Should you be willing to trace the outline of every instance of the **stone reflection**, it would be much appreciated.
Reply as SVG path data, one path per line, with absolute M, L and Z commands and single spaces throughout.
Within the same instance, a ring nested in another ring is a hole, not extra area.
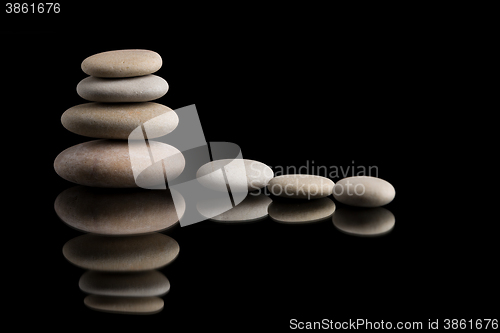
M 330 198 L 327 197 L 313 200 L 289 199 L 282 199 L 273 201 L 269 206 L 268 209 L 269 216 L 276 222 L 291 224 L 301 224 L 319 222 L 331 217 L 335 211 L 336 207 L 335 203 Z
M 63 254 L 67 260 L 79 267 L 86 269 L 104 271 L 121 272 L 140 271 L 160 268 L 172 262 L 177 256 L 179 252 L 179 245 L 173 238 L 159 233 L 150 233 L 152 234 L 119 237 L 90 234 L 79 236 L 67 242 L 63 248 Z
M 155 270 L 140 272 L 118 273 L 93 271 L 88 271 L 81 276 L 79 283 L 80 289 L 85 292 L 91 294 L 84 299 L 84 303 L 90 308 L 95 310 L 107 312 L 129 314 L 151 314 L 156 313 L 162 310 L 164 304 L 162 299 L 156 296 L 161 296 L 167 293 L 170 288 L 170 284 L 167 278 L 161 273 Z
M 335 227 L 342 232 L 351 235 L 365 237 L 373 237 L 385 235 L 392 231 L 395 225 L 395 216 L 388 209 L 380 207 L 376 208 L 358 208 L 341 206 L 333 215 L 332 220 Z
M 112 313 L 131 314 L 154 314 L 159 312 L 163 309 L 164 303 L 163 299 L 158 297 L 116 297 L 96 295 L 88 295 L 84 300 L 85 305 L 94 310 Z
M 213 221 L 227 223 L 241 223 L 258 221 L 268 216 L 268 207 L 273 200 L 263 193 L 249 193 L 245 198 L 245 199 L 232 208 L 231 202 L 222 198 L 210 199 L 198 202 L 197 207 L 200 214 Z
M 75 186 L 60 193 L 54 204 L 55 211 L 60 218 L 71 227 L 81 231 L 107 235 L 133 235 L 165 230 L 177 224 L 185 209 L 185 203 L 180 193 L 174 190 L 170 191 L 166 190 L 122 189 L 93 188 L 82 186 Z M 175 207 L 173 197 L 177 203 Z
M 80 289 L 84 292 L 91 294 L 106 296 L 135 297 L 141 297 L 160 296 L 166 294 L 170 288 L 170 283 L 164 274 L 156 270 L 152 270 L 140 272 L 129 272 L 123 273 L 95 271 L 91 270 L 84 273 L 80 279 L 79 284 Z

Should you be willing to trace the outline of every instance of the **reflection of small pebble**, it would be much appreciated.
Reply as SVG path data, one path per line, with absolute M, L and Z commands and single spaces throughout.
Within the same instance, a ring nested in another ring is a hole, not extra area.
M 310 200 L 289 199 L 287 200 L 273 201 L 268 208 L 269 216 L 274 220 L 278 222 L 294 224 L 295 223 L 310 223 L 323 220 L 329 217 L 334 213 L 336 206 L 334 202 L 329 198 L 320 198 L 322 199 Z
M 109 296 L 125 296 L 136 297 L 157 296 L 162 295 L 168 292 L 170 288 L 170 284 L 165 275 L 158 271 L 154 270 L 139 272 L 117 273 L 110 272 L 88 271 L 82 275 L 79 282 L 79 286 L 82 291 L 91 294 Z
M 90 308 L 101 311 L 107 312 L 129 314 L 151 314 L 156 313 L 162 310 L 164 305 L 163 299 L 156 297 L 115 297 L 111 296 L 89 295 L 84 300 L 84 304 Z
M 395 224 L 395 216 L 388 210 L 382 207 L 372 208 L 361 208 L 339 207 L 332 217 L 332 220 L 335 227 L 344 232 L 349 234 L 361 236 L 373 236 L 382 235 L 392 230 Z

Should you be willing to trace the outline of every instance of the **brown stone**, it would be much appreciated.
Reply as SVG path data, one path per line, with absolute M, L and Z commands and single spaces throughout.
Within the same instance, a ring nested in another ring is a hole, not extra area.
M 62 125 L 68 130 L 77 134 L 89 137 L 109 139 L 128 139 L 131 132 L 136 128 L 142 124 L 147 128 L 148 139 L 159 137 L 167 134 L 173 131 L 178 125 L 179 119 L 176 113 L 172 110 L 164 105 L 152 102 L 145 102 L 143 103 L 86 103 L 75 106 L 65 111 L 61 118 Z
M 137 49 L 127 49 L 125 50 L 116 50 L 99 53 L 88 57 L 82 62 L 81 67 L 86 74 L 97 77 L 105 77 L 109 78 L 142 76 L 156 72 L 162 67 L 162 59 L 160 55 L 154 51 Z
M 134 172 L 138 174 L 137 179 L 141 179 L 141 184 L 146 185 L 164 184 L 163 165 L 170 180 L 180 175 L 184 169 L 185 163 L 184 157 L 175 147 L 159 142 L 149 140 L 149 146 L 137 142 L 129 145 L 127 141 L 115 140 L 93 140 L 76 145 L 65 150 L 58 155 L 54 162 L 54 167 L 57 174 L 68 181 L 86 186 L 119 188 L 138 187 L 135 181 Z M 150 153 L 154 158 L 155 162 L 152 167 Z M 134 170 L 132 166 L 131 159 L 134 163 Z

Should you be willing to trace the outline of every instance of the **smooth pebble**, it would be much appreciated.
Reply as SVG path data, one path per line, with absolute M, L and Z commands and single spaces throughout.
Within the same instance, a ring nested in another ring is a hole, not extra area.
M 164 181 L 163 171 L 168 175 L 169 180 L 174 179 L 181 174 L 185 166 L 185 160 L 182 154 L 176 148 L 164 143 L 149 140 L 149 149 L 144 143 L 130 144 L 126 141 L 102 139 L 85 142 L 66 149 L 57 156 L 54 162 L 54 169 L 59 176 L 71 182 L 86 186 L 119 188 L 138 187 L 133 174 L 137 174 L 138 182 L 143 185 L 156 185 Z M 150 152 L 154 156 L 155 164 L 151 164 Z M 162 160 L 167 161 L 163 170 Z M 133 160 L 135 171 L 132 167 L 131 159 Z
M 261 162 L 245 159 L 222 159 L 210 162 L 200 167 L 196 174 L 198 181 L 204 186 L 211 189 L 219 191 L 226 191 L 228 184 L 232 192 L 240 192 L 253 191 L 265 187 L 269 181 L 275 175 L 270 167 Z M 224 176 L 224 172 L 227 179 L 227 183 Z
M 57 214 L 65 223 L 74 228 L 81 231 L 107 235 L 129 235 L 153 232 L 167 229 L 177 224 L 185 209 L 185 202 L 181 194 L 174 190 L 114 189 L 95 188 L 83 186 L 75 186 L 61 192 L 55 200 L 54 207 Z
M 137 49 L 126 49 L 124 50 L 117 50 L 104 52 L 92 55 L 83 60 L 81 67 L 86 74 L 97 77 L 115 78 L 120 77 L 128 77 L 141 76 L 153 73 L 159 70 L 162 65 L 162 59 L 160 55 L 154 51 Z
M 164 105 L 152 102 L 144 102 L 142 103 L 88 103 L 82 104 L 72 107 L 64 112 L 61 118 L 62 125 L 68 130 L 79 135 L 96 138 L 111 139 L 128 139 L 131 132 L 139 126 L 143 125 L 147 130 L 148 139 L 155 138 L 165 135 L 173 131 L 177 126 L 179 122 L 177 113 Z
M 79 96 L 87 100 L 95 102 L 145 102 L 154 100 L 164 96 L 167 92 L 169 87 L 167 82 L 162 77 L 151 74 L 143 76 L 124 78 L 101 78 L 90 76 L 80 81 L 77 86 L 77 92 Z
M 79 236 L 68 241 L 63 247 L 63 254 L 67 260 L 79 267 L 86 269 L 103 271 L 124 272 L 142 271 L 160 268 L 168 264 L 174 260 L 179 253 L 179 245 L 172 237 L 157 233 L 134 236 L 121 236 L 121 237 L 90 234 Z
M 333 195 L 335 199 L 342 203 L 353 206 L 362 207 L 377 207 L 385 205 L 391 202 L 395 196 L 395 188 L 388 182 L 379 178 L 367 176 L 358 176 L 341 179 L 337 182 L 333 190 Z
M 81 277 L 79 281 L 79 286 L 82 291 L 91 294 L 109 296 L 138 297 L 159 296 L 168 292 L 170 288 L 170 283 L 164 274 L 156 270 L 140 272 L 118 273 L 109 272 L 89 271 L 85 272 Z
M 292 174 L 290 175 L 284 175 L 278 176 L 270 180 L 269 184 L 267 186 L 268 190 L 274 195 L 287 198 L 308 199 L 313 199 L 326 197 L 330 195 L 334 186 L 334 182 L 327 178 L 314 175 Z

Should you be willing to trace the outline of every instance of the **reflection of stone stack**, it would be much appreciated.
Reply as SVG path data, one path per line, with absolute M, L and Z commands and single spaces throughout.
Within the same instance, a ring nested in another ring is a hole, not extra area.
M 59 217 L 69 225 L 81 231 L 93 233 L 70 240 L 63 248 L 64 255 L 70 262 L 89 271 L 83 275 L 80 284 L 82 290 L 91 294 L 85 300 L 85 304 L 94 309 L 113 312 L 138 313 L 153 313 L 163 309 L 163 299 L 156 297 L 169 291 L 170 284 L 164 275 L 155 270 L 166 265 L 175 259 L 179 251 L 178 243 L 168 236 L 154 232 L 164 230 L 177 223 L 185 207 L 181 195 L 176 192 L 137 189 L 130 151 L 134 141 L 130 141 L 129 135 L 137 128 L 142 128 L 149 138 L 162 136 L 174 130 L 178 123 L 178 115 L 168 107 L 151 101 L 163 96 L 168 91 L 168 84 L 164 79 L 152 74 L 162 66 L 162 59 L 157 53 L 145 50 L 122 50 L 100 53 L 85 59 L 82 64 L 82 70 L 90 76 L 82 80 L 77 87 L 78 95 L 92 102 L 72 107 L 63 114 L 61 120 L 64 127 L 77 134 L 98 139 L 82 143 L 65 150 L 58 155 L 54 163 L 55 170 L 64 179 L 84 186 L 73 187 L 61 193 L 56 200 L 55 209 Z M 182 154 L 175 148 L 164 143 L 147 141 L 149 153 L 133 156 L 142 165 L 152 165 L 151 151 L 155 156 L 171 156 L 176 153 L 183 163 L 170 163 L 166 173 L 177 175 L 181 173 L 184 167 Z

